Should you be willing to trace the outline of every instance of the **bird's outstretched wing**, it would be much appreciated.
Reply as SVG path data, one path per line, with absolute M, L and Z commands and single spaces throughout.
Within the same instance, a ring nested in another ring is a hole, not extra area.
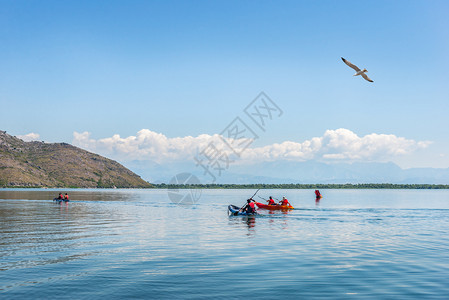
M 362 73 L 361 76 L 366 80 L 370 82 L 373 82 L 373 80 L 372 80 L 364 73 Z
M 352 68 L 353 69 L 358 72 L 361 71 L 358 67 L 342 57 L 341 58 L 345 64 Z

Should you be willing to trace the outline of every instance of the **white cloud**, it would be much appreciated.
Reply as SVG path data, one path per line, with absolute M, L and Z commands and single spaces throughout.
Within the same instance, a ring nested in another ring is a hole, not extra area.
M 393 135 L 379 134 L 374 133 L 360 137 L 353 132 L 347 129 L 340 128 L 336 130 L 327 130 L 322 137 L 315 137 L 302 143 L 292 142 L 286 142 L 253 149 L 244 153 L 244 157 L 254 160 L 262 155 L 271 160 L 283 159 L 300 160 L 309 160 L 314 159 L 328 161 L 360 161 L 364 160 L 371 161 L 379 161 L 388 160 L 395 156 L 407 154 L 412 152 L 419 148 L 426 148 L 431 142 L 423 141 L 418 142 Z
M 341 128 L 336 130 L 327 130 L 322 137 L 315 137 L 302 142 L 287 141 L 256 148 L 249 148 L 242 152 L 242 157 L 236 163 L 254 163 L 262 161 L 288 160 L 303 161 L 307 160 L 336 161 L 378 161 L 391 160 L 394 156 L 409 154 L 417 149 L 426 147 L 431 143 L 426 141 L 416 141 L 392 135 L 374 133 L 360 137 L 350 130 Z M 151 131 L 147 129 L 142 129 L 136 135 L 123 138 L 116 134 L 111 137 L 96 140 L 91 138 L 89 132 L 78 133 L 74 132 L 73 144 L 80 147 L 121 161 L 138 160 L 148 160 L 160 162 L 192 159 L 198 154 L 198 150 L 203 150 L 212 142 L 218 149 L 227 149 L 220 136 L 203 134 L 196 137 L 189 136 L 183 137 L 169 138 L 162 134 Z
M 40 136 L 39 134 L 35 133 L 27 133 L 29 134 L 21 135 L 17 135 L 17 138 L 21 139 L 26 142 L 35 141 L 39 140 Z
M 73 144 L 80 147 L 112 158 L 126 161 L 133 160 L 150 160 L 158 162 L 191 159 L 197 154 L 198 149 L 204 149 L 211 142 L 222 147 L 224 147 L 219 135 L 212 135 L 203 134 L 196 137 L 189 136 L 183 137 L 169 138 L 162 134 L 151 131 L 147 129 L 141 129 L 136 135 L 123 138 L 116 134 L 109 138 L 105 138 L 97 140 L 91 138 L 89 132 L 78 133 L 74 132 Z

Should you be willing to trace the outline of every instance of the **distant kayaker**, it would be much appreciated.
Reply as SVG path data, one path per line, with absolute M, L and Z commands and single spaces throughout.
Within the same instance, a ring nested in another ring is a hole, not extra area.
M 243 208 L 242 210 L 247 213 L 249 214 L 253 214 L 256 213 L 256 209 L 255 206 L 254 201 L 253 199 L 249 199 L 248 198 L 247 203 Z
M 67 193 L 65 193 L 64 197 L 64 201 L 69 201 L 69 197 Z
M 55 201 L 59 202 L 63 200 L 63 196 L 62 193 L 59 193 L 58 197 L 53 199 L 53 201 Z
M 291 206 L 291 205 L 288 200 L 284 197 L 283 198 L 280 202 L 281 205 L 286 206 Z
M 320 190 L 315 190 L 315 194 L 317 199 L 322 198 L 322 196 L 319 191 Z
M 272 197 L 271 195 L 269 198 L 269 200 L 265 200 L 268 202 L 268 205 L 276 205 L 276 204 L 273 198 Z

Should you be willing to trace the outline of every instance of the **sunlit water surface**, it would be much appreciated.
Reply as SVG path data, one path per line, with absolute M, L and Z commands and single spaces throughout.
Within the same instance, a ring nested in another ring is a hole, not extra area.
M 72 201 L 66 205 L 51 202 L 59 190 L 0 190 L 0 298 L 11 299 L 29 298 L 36 299 L 97 299 L 152 298 L 156 299 L 191 298 L 199 299 L 222 298 L 255 298 L 410 299 L 449 299 L 449 190 L 322 190 L 325 197 L 317 204 L 312 190 L 261 190 L 257 195 L 278 197 L 286 196 L 297 209 L 292 211 L 271 213 L 260 210 L 263 215 L 252 218 L 227 216 L 227 204 L 243 205 L 245 199 L 254 194 L 254 190 L 203 190 L 198 204 L 191 206 L 179 206 L 172 203 L 164 190 L 69 190 Z

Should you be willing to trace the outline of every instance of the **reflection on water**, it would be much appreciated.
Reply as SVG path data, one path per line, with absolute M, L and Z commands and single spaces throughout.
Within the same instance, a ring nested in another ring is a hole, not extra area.
M 256 223 L 256 217 L 246 217 L 246 223 L 248 227 L 248 229 L 254 228 Z
M 164 190 L 0 190 L 0 293 L 7 299 L 34 298 L 84 298 L 88 299 L 107 298 L 239 298 L 241 294 L 235 291 L 245 291 L 245 298 L 347 298 L 349 294 L 361 298 L 443 298 L 449 294 L 447 275 L 449 271 L 449 191 L 370 191 L 326 190 L 326 201 L 317 202 L 308 190 L 267 191 L 267 194 L 284 194 L 297 210 L 269 211 L 259 209 L 260 216 L 227 216 L 227 204 L 242 203 L 254 192 L 246 190 L 205 190 L 199 203 L 189 208 L 172 204 Z M 51 201 L 58 192 L 68 192 L 72 202 L 58 204 Z
M 257 216 L 229 216 L 229 224 L 237 228 L 237 230 L 242 229 L 247 229 L 247 236 L 252 236 L 256 233 L 255 229 Z
M 0 199 L 34 200 L 52 200 L 57 197 L 59 193 L 63 194 L 68 193 L 71 201 L 132 201 L 137 200 L 143 195 L 140 193 L 136 193 L 136 190 L 129 190 L 123 189 L 115 190 L 107 189 L 103 190 L 99 189 L 91 190 L 69 189 L 41 189 L 37 191 L 34 189 L 0 189 Z

